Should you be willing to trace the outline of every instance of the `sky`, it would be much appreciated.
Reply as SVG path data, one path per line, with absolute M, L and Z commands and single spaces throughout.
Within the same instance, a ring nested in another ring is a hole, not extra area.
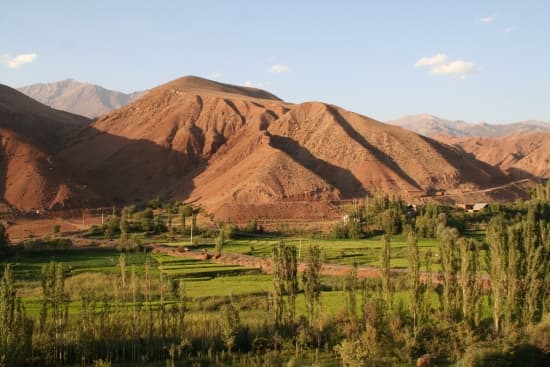
M 550 1 L 543 0 L 383 1 L 238 0 L 148 1 L 0 0 L 0 83 L 15 87 L 42 82 L 50 82 L 71 78 L 126 92 L 144 90 L 185 75 L 197 75 L 227 83 L 253 86 L 265 89 L 290 102 L 323 101 L 384 121 L 407 114 L 428 113 L 447 118 L 478 122 L 504 123 L 530 119 L 550 121 Z

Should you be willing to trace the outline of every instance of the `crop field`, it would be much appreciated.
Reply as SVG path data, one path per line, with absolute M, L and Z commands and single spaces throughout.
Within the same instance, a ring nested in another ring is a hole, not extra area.
M 206 260 L 198 260 L 161 254 L 150 254 L 142 252 L 124 254 L 126 265 L 126 275 L 129 279 L 133 272 L 142 284 L 147 259 L 151 264 L 151 274 L 155 282 L 153 293 L 159 293 L 158 279 L 162 276 L 168 293 L 172 284 L 183 280 L 189 309 L 197 311 L 212 308 L 209 303 L 214 305 L 225 302 L 228 297 L 252 297 L 252 302 L 258 302 L 267 308 L 267 296 L 272 284 L 271 275 L 263 273 L 258 269 L 234 265 L 217 264 Z M 112 298 L 116 295 L 111 284 L 118 281 L 121 272 L 118 261 L 121 253 L 113 249 L 93 248 L 83 248 L 63 251 L 53 251 L 21 255 L 10 260 L 17 291 L 30 315 L 38 315 L 40 307 L 41 287 L 40 279 L 42 267 L 54 261 L 62 264 L 66 275 L 65 288 L 71 299 L 69 310 L 70 314 L 77 314 L 80 309 L 79 295 L 82 289 L 94 290 L 97 294 Z M 323 311 L 328 315 L 334 315 L 343 309 L 342 296 L 342 277 L 323 277 L 326 290 L 322 292 Z M 341 246 L 347 248 L 356 248 L 359 254 L 364 241 L 342 240 L 337 242 L 323 241 L 326 246 Z M 247 253 L 246 249 L 252 241 L 236 240 L 227 245 L 227 250 L 238 253 Z M 270 253 L 270 246 L 278 240 L 256 240 L 252 243 L 263 245 L 255 255 L 267 257 Z M 306 313 L 304 296 L 300 293 L 297 298 L 297 314 L 302 315 Z M 248 319 L 261 319 L 263 312 L 245 311 Z M 396 300 L 408 303 L 407 293 L 398 294 Z M 373 251 L 377 250 L 375 241 L 368 241 Z M 300 239 L 293 239 L 288 242 L 299 244 Z M 333 247 L 329 253 L 335 254 L 337 250 Z M 308 242 L 302 240 L 302 246 L 307 246 Z M 434 296 L 432 301 L 436 304 L 438 299 Z M 338 262 L 340 258 L 334 257 L 333 261 Z M 376 260 L 368 265 L 377 265 Z M 362 258 L 367 259 L 365 255 L 361 254 Z

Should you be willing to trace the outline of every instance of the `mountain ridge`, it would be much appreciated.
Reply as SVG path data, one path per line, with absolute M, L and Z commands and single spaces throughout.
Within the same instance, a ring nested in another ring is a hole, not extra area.
M 467 122 L 460 120 L 450 120 L 424 113 L 425 114 L 407 115 L 397 119 L 387 121 L 388 124 L 396 125 L 418 133 L 422 135 L 432 137 L 440 135 L 444 135 L 454 137 L 471 137 L 475 136 L 484 137 L 498 137 L 523 132 L 550 132 L 550 122 L 546 122 L 535 120 L 528 120 L 505 124 L 490 124 L 485 122 L 473 123 Z
M 508 183 L 511 179 L 500 170 L 479 160 L 457 148 L 417 134 L 396 126 L 389 125 L 330 104 L 320 102 L 288 103 L 266 91 L 215 82 L 195 77 L 183 77 L 151 89 L 140 98 L 118 109 L 91 120 L 46 107 L 14 90 L 8 90 L 10 97 L 26 101 L 45 116 L 52 113 L 60 119 L 82 119 L 74 125 L 79 128 L 65 130 L 54 124 L 37 124 L 30 116 L 21 115 L 17 122 L 30 118 L 36 129 L 27 131 L 30 137 L 58 129 L 67 132 L 61 145 L 52 143 L 49 161 L 55 163 L 53 170 L 58 176 L 50 177 L 41 169 L 33 170 L 47 189 L 30 190 L 35 194 L 34 205 L 44 207 L 73 206 L 100 198 L 104 204 L 124 204 L 140 202 L 159 196 L 168 199 L 194 201 L 216 218 L 242 220 L 253 218 L 327 218 L 336 214 L 330 202 L 359 198 L 381 191 L 415 201 L 442 191 L 459 201 L 464 193 L 474 192 Z M 498 193 L 478 194 L 481 199 L 510 199 L 522 193 L 503 191 Z M 58 195 L 61 199 L 52 201 L 50 193 L 60 186 L 55 177 L 64 178 L 67 195 Z M 27 209 L 33 205 L 23 206 L 11 198 L 10 205 Z M 4 176 L 14 178 L 15 171 L 3 170 Z M 6 127 L 15 129 L 13 124 Z
M 53 108 L 66 111 L 88 117 L 93 118 L 121 107 L 140 97 L 144 92 L 125 93 L 108 89 L 94 84 L 82 82 L 69 78 L 64 80 L 48 83 L 39 83 L 16 88 L 21 92 L 38 101 Z

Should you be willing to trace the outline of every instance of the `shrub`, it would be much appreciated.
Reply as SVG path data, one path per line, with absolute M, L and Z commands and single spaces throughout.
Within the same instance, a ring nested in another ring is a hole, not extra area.
M 474 345 L 467 349 L 464 357 L 456 365 L 460 367 L 511 367 L 511 355 L 493 346 L 484 346 Z

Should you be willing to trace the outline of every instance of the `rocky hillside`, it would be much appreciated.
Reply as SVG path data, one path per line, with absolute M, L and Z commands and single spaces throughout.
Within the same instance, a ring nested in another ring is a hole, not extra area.
M 88 181 L 105 199 L 126 202 L 144 200 L 158 195 L 200 202 L 208 211 L 219 216 L 234 218 L 239 215 L 284 217 L 290 211 L 299 216 L 308 216 L 307 211 L 324 210 L 320 208 L 326 201 L 360 197 L 379 190 L 411 197 L 429 194 L 441 189 L 458 192 L 475 190 L 505 183 L 508 179 L 501 171 L 466 154 L 458 149 L 394 126 L 384 124 L 329 104 L 317 103 L 289 104 L 262 90 L 227 85 L 193 77 L 185 77 L 155 88 L 133 103 L 103 116 L 81 132 L 61 153 L 61 158 L 76 168 L 84 168 Z M 309 202 L 310 206 L 296 212 L 296 202 Z
M 465 152 L 473 154 L 478 159 L 500 168 L 516 178 L 543 177 L 550 178 L 550 133 L 520 133 L 497 138 L 481 138 L 477 137 L 467 138 L 454 138 L 443 136 L 437 137 L 437 139 L 449 144 L 453 144 L 461 149 Z
M 76 134 L 91 122 L 87 118 L 52 109 L 39 103 L 11 88 L 0 85 L 0 201 L 16 209 L 27 211 L 36 209 L 87 205 L 98 198 L 76 178 L 74 170 L 68 168 L 57 156 L 66 139 Z

